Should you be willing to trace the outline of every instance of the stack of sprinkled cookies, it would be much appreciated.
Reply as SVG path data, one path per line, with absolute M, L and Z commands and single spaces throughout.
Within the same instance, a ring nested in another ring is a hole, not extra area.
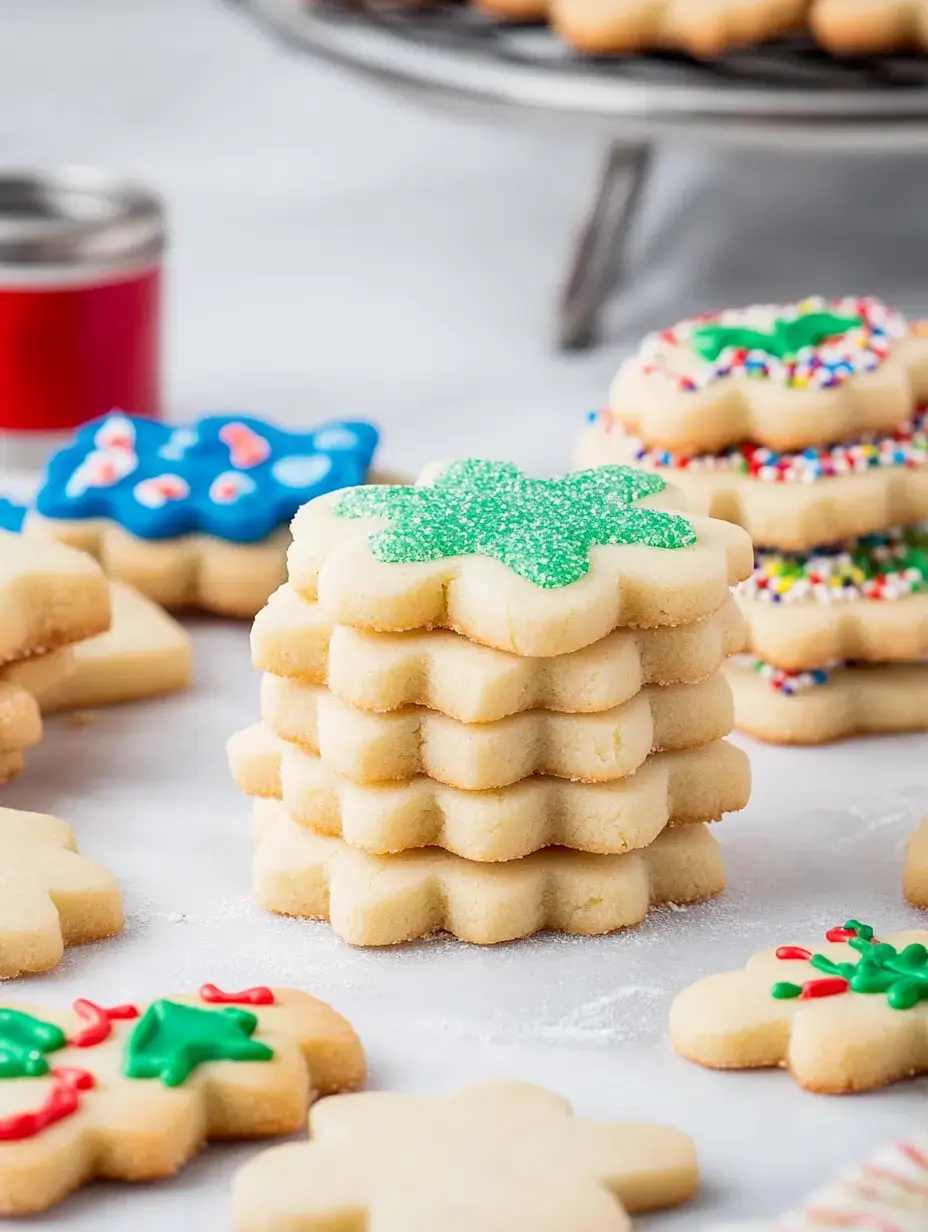
M 751 573 L 752 551 L 744 531 L 723 522 L 676 513 L 686 498 L 657 476 L 617 465 L 550 480 L 529 479 L 509 464 L 467 460 L 428 468 L 415 487 L 362 486 L 311 501 L 294 519 L 288 581 L 258 617 L 253 630 L 253 662 L 264 671 L 261 724 L 232 737 L 229 756 L 237 784 L 256 801 L 255 891 L 262 906 L 281 914 L 330 919 L 338 935 L 360 946 L 389 944 L 444 930 L 476 944 L 503 941 L 545 929 L 593 935 L 639 923 L 654 903 L 699 901 L 722 890 L 725 875 L 716 843 L 703 824 L 746 805 L 750 787 L 748 759 L 723 739 L 734 722 L 730 690 L 719 667 L 743 645 L 744 627 L 728 588 Z
M 578 465 L 626 460 L 666 475 L 692 496 L 708 503 L 711 513 L 746 527 L 757 544 L 754 574 L 738 588 L 738 603 L 747 619 L 752 659 L 732 663 L 726 670 L 734 690 L 737 727 L 761 738 L 782 743 L 817 744 L 861 732 L 928 729 L 928 532 L 922 524 L 928 514 L 928 337 L 878 301 L 859 297 L 830 302 L 817 298 L 786 306 L 755 307 L 684 322 L 647 339 L 636 357 L 622 366 L 612 386 L 609 409 L 594 418 L 581 437 Z

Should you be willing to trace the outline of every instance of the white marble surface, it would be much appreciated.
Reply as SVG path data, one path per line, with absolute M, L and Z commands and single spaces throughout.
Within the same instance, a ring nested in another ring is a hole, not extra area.
M 597 152 L 580 144 L 471 127 L 408 109 L 277 50 L 238 19 L 201 0 L 0 1 L 0 156 L 9 163 L 92 161 L 141 174 L 165 192 L 172 209 L 170 406 L 181 418 L 207 406 L 249 406 L 294 423 L 306 417 L 371 414 L 385 427 L 385 461 L 411 470 L 431 456 L 483 451 L 547 470 L 561 465 L 584 410 L 600 401 L 619 350 L 645 328 L 701 306 L 822 291 L 872 290 L 915 310 L 928 306 L 923 216 L 928 173 L 921 164 L 799 161 L 669 150 L 646 202 L 625 292 L 609 312 L 609 344 L 594 355 L 559 359 L 546 348 L 552 292 Z M 898 890 L 904 838 L 927 805 L 925 742 L 919 737 L 867 741 L 818 751 L 752 748 L 756 782 L 751 808 L 717 830 L 728 856 L 731 889 L 719 902 L 686 911 L 659 911 L 640 931 L 596 941 L 548 937 L 485 951 L 441 941 L 384 953 L 348 950 L 322 926 L 265 918 L 248 902 L 249 812 L 227 781 L 223 739 L 257 715 L 245 628 L 203 621 L 195 626 L 196 686 L 187 697 L 103 714 L 81 729 L 56 719 L 3 804 L 57 812 L 73 822 L 86 852 L 106 859 L 122 881 L 131 923 L 121 940 L 70 953 L 54 976 L 17 983 L 15 996 L 40 1002 L 89 994 L 113 1002 L 213 981 L 233 985 L 265 979 L 308 986 L 353 1018 L 369 1049 L 374 1084 L 432 1093 L 492 1073 L 532 1078 L 564 1092 L 587 1114 L 668 1119 L 697 1138 L 706 1176 L 699 1204 L 643 1227 L 708 1227 L 716 1218 L 768 1213 L 796 1202 L 830 1171 L 923 1118 L 924 1081 L 853 1100 L 806 1096 L 783 1074 L 711 1074 L 674 1058 L 665 1034 L 671 995 L 697 975 L 740 963 L 753 948 L 804 939 L 851 915 L 890 929 L 918 921 Z M 30 1226 L 99 1232 L 227 1229 L 227 1180 L 253 1146 L 208 1150 L 176 1180 L 148 1187 L 96 1186 Z

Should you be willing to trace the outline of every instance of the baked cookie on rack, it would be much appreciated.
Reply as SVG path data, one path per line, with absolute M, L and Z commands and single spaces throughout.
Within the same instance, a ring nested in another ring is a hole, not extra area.
M 714 57 L 732 49 L 764 43 L 801 28 L 809 0 L 551 0 L 550 17 L 552 24 L 567 42 L 577 49 L 595 55 L 663 50 L 685 51 L 697 57 Z M 505 6 L 510 0 L 482 0 L 482 6 L 506 13 Z
M 924 0 L 812 0 L 809 17 L 812 32 L 817 41 L 835 56 L 875 55 L 899 50 L 928 48 L 928 2 Z

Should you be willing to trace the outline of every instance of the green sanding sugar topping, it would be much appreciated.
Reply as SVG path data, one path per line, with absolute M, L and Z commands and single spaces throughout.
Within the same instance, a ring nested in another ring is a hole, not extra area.
M 370 535 L 371 554 L 384 563 L 409 564 L 470 555 L 491 557 L 538 587 L 559 588 L 580 580 L 589 570 L 589 550 L 599 545 L 637 545 L 674 550 L 697 542 L 691 522 L 680 515 L 634 505 L 636 501 L 663 490 L 666 484 L 659 476 L 624 466 L 604 466 L 545 481 L 526 477 L 513 464 L 471 459 L 451 463 L 430 486 L 368 486 L 347 490 L 335 504 L 333 512 L 343 518 L 382 517 L 390 520 L 388 527 Z
M 710 361 L 716 361 L 723 351 L 730 347 L 762 352 L 786 360 L 795 359 L 799 352 L 809 347 L 814 347 L 831 337 L 839 336 L 864 323 L 860 316 L 845 316 L 823 311 L 775 319 L 769 332 L 746 326 L 733 326 L 710 324 L 698 327 L 693 333 L 693 345 L 698 354 Z
M 0 1011 L 0 1078 L 41 1077 L 49 1072 L 49 1066 L 44 1054 L 63 1048 L 67 1042 L 65 1034 L 60 1028 L 23 1012 L 3 1007 Z
M 234 1006 L 212 1011 L 164 999 L 151 1004 L 139 1021 L 127 1043 L 124 1070 L 127 1078 L 158 1078 L 168 1087 L 180 1086 L 199 1064 L 218 1060 L 241 1061 L 268 1061 L 274 1056 L 271 1047 L 250 1038 L 258 1025 L 257 1016 Z

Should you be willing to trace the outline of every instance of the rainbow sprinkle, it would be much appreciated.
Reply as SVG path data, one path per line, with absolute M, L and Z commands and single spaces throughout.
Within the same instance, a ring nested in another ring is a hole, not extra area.
M 740 585 L 738 594 L 751 599 L 774 603 L 810 602 L 828 604 L 861 600 L 892 601 L 925 590 L 928 586 L 928 525 L 871 534 L 843 545 L 820 548 L 808 553 L 784 553 L 759 549 L 755 550 L 755 567 L 752 576 Z
M 868 435 L 849 442 L 826 447 L 809 448 L 797 453 L 781 453 L 762 446 L 744 443 L 717 454 L 700 454 L 689 456 L 663 449 L 650 449 L 634 438 L 628 438 L 637 446 L 633 459 L 637 464 L 656 469 L 728 471 L 765 482 L 786 483 L 795 482 L 810 483 L 822 479 L 866 472 L 878 468 L 913 468 L 928 465 L 928 406 L 921 406 L 911 420 L 886 435 Z M 591 422 L 599 419 L 606 434 L 621 428 L 609 410 L 588 415 Z
M 699 316 L 646 336 L 634 361 L 645 375 L 662 377 L 684 392 L 694 392 L 728 378 L 763 379 L 793 388 L 836 388 L 854 375 L 875 370 L 889 354 L 893 340 L 907 336 L 910 331 L 905 319 L 876 298 L 851 296 L 832 301 L 816 295 L 792 305 L 758 305 Z M 811 313 L 825 313 L 860 318 L 860 323 L 819 345 L 802 347 L 795 356 L 785 359 L 763 350 L 732 346 L 724 348 L 715 360 L 703 360 L 693 349 L 694 331 L 711 324 L 768 331 L 777 320 L 794 320 Z M 683 346 L 693 351 L 694 368 L 685 374 L 674 370 L 666 352 Z
M 775 667 L 759 659 L 753 659 L 752 670 L 763 679 L 775 690 L 786 696 L 793 696 L 810 688 L 822 686 L 828 683 L 831 670 L 842 664 L 832 663 L 825 667 L 802 671 L 789 671 Z

